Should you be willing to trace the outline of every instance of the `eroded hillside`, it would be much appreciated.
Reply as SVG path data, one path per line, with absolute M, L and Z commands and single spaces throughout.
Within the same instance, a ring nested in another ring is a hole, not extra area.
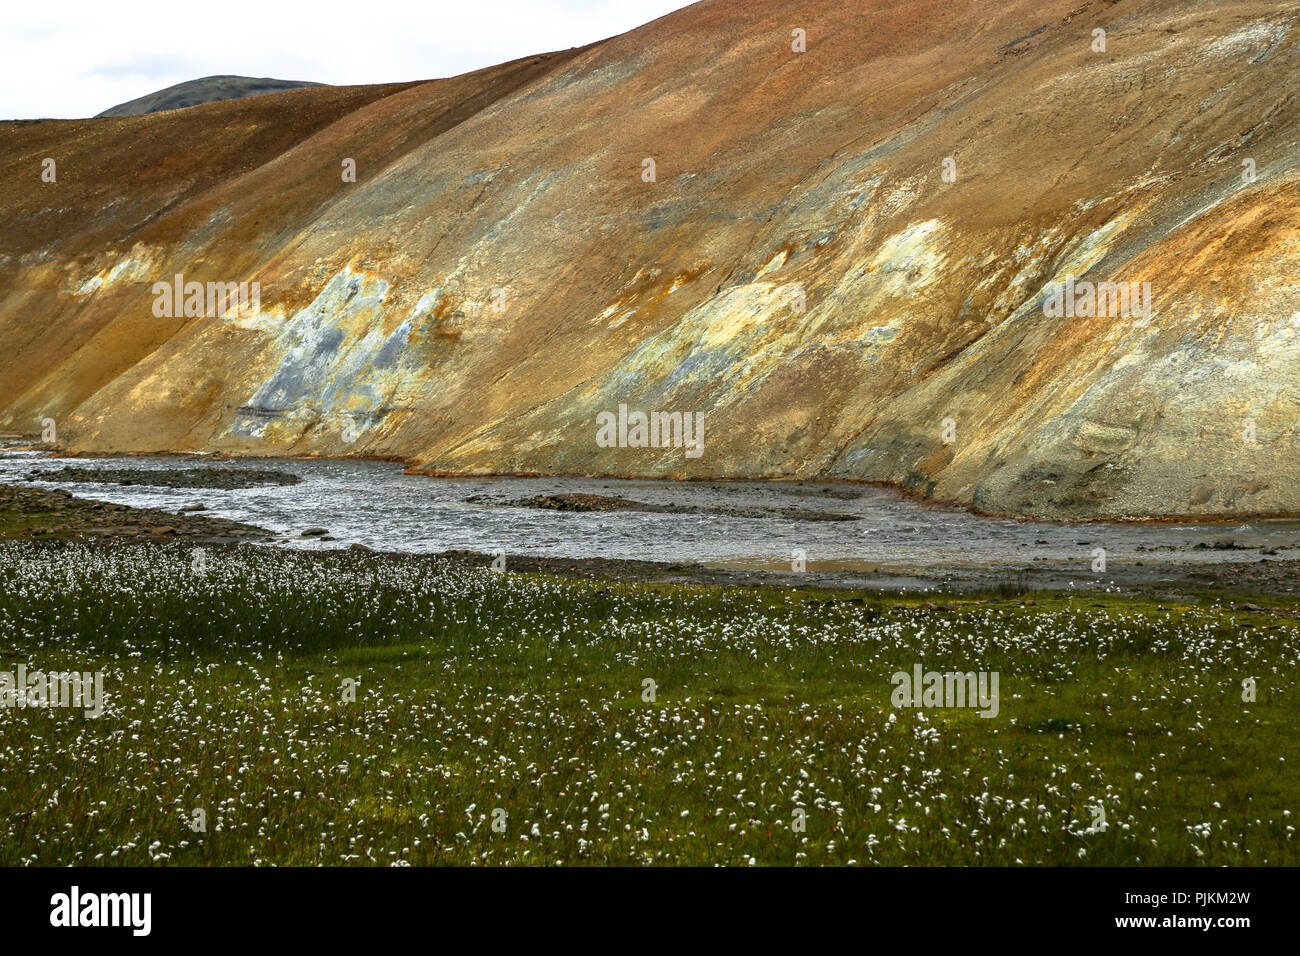
M 306 89 L 146 116 L 0 124 L 0 429 L 33 434 L 52 418 L 60 447 L 75 451 L 223 451 L 240 454 L 389 456 L 433 472 L 852 478 L 897 483 L 925 496 L 990 512 L 1071 517 L 1300 513 L 1295 427 L 1300 418 L 1300 102 L 1300 6 L 1259 0 L 1081 0 L 707 1 L 593 46 L 427 83 Z M 627 410 L 705 414 L 703 453 L 598 441 L 598 415 Z M 258 282 L 258 308 L 246 314 L 158 317 L 155 282 Z M 1150 285 L 1146 315 L 1045 308 L 1045 295 L 1064 282 Z M 55 159 L 57 182 L 42 182 L 43 159 Z

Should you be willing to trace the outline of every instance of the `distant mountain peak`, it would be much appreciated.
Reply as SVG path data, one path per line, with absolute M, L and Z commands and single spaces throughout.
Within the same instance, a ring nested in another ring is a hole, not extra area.
M 100 113 L 97 117 L 117 117 L 147 114 L 185 108 L 211 102 L 242 98 L 324 85 L 316 82 L 247 77 L 234 75 L 215 75 L 183 82 L 115 106 Z

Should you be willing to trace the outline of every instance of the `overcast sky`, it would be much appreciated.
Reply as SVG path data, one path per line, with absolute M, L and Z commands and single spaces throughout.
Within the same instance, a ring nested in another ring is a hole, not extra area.
M 360 84 L 446 77 L 531 54 L 572 47 L 619 34 L 686 5 L 684 0 L 277 0 L 3 0 L 0 11 L 0 118 L 89 117 L 117 104 L 189 79 L 220 73 L 341 84 Z

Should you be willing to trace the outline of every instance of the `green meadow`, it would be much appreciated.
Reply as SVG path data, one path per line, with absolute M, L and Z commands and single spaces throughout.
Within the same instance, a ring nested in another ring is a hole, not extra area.
M 1101 595 L 998 594 L 944 598 L 800 590 L 635 584 L 466 568 L 431 559 L 338 552 L 291 553 L 256 547 L 193 549 L 178 546 L 0 542 L 0 670 L 104 672 L 105 712 L 96 719 L 74 708 L 0 707 L 0 864 L 7 865 L 622 865 L 1196 865 L 1295 864 L 1300 734 L 1296 694 L 1300 623 L 1263 598 L 1248 612 L 1208 597 L 1176 603 Z M 969 707 L 894 707 L 892 674 L 923 670 L 998 673 L 997 716 Z

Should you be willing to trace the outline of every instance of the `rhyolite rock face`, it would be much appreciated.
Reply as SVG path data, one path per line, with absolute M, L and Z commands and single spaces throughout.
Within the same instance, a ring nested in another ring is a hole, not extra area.
M 397 457 L 429 472 L 844 478 L 896 483 L 926 497 L 990 512 L 1057 517 L 1300 513 L 1300 86 L 1300 9 L 1277 2 L 982 0 L 712 0 L 599 44 L 428 83 L 302 90 L 125 119 L 0 124 L 0 429 L 35 434 L 48 417 L 66 450 Z M 704 413 L 704 452 L 597 441 L 597 416 L 627 410 Z M 193 282 L 259 282 L 256 313 L 159 319 L 151 287 L 178 274 Z M 1151 283 L 1147 318 L 1043 307 L 1055 283 Z M 57 160 L 57 183 L 40 180 L 45 157 Z

